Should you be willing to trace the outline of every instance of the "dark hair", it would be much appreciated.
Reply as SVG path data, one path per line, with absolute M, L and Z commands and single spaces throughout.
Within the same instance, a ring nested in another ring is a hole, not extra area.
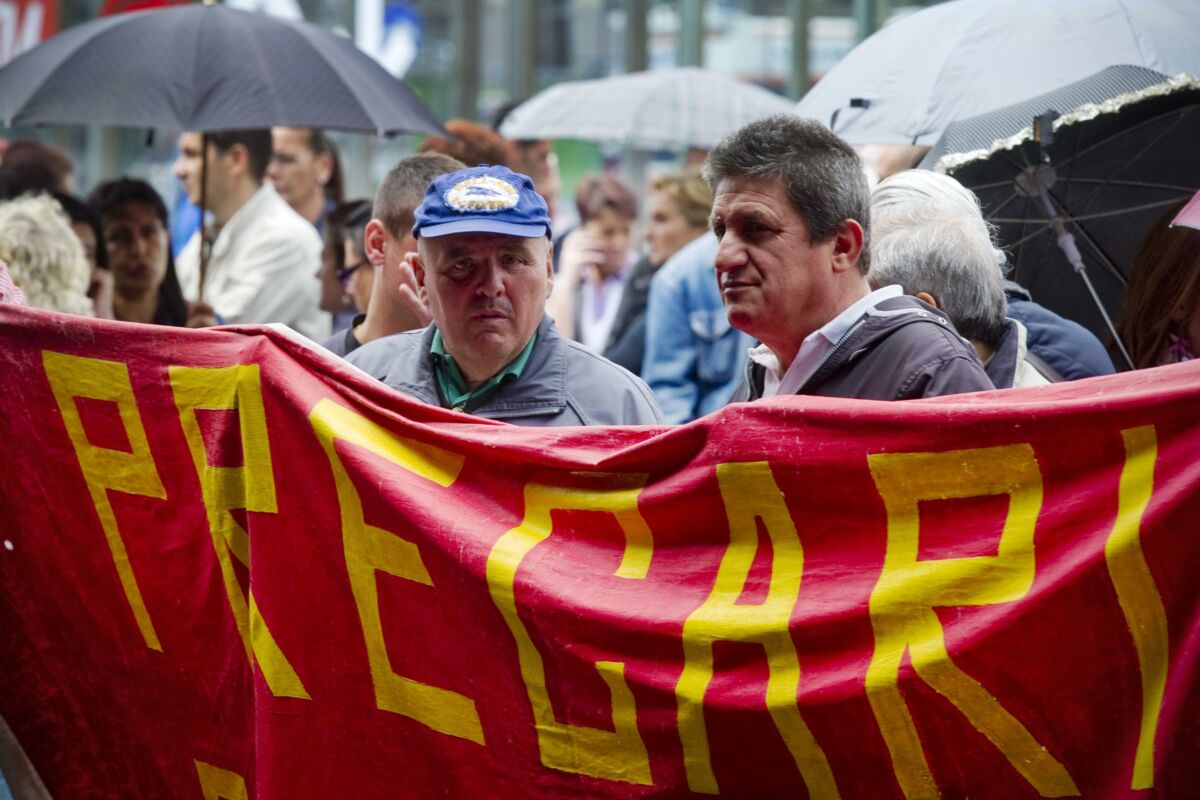
M 140 179 L 122 177 L 98 184 L 87 197 L 87 202 L 97 213 L 101 221 L 122 206 L 131 203 L 140 203 L 150 207 L 167 232 L 167 269 L 159 290 L 159 300 L 157 318 L 173 325 L 185 325 L 187 318 L 187 305 L 176 273 L 170 241 L 170 227 L 167 209 L 164 200 L 151 185 Z
M 490 119 L 490 126 L 494 131 L 499 132 L 501 126 L 511 113 L 520 105 L 522 101 L 514 100 L 509 100 L 497 107 Z
M 50 191 L 49 194 L 57 201 L 72 223 L 83 223 L 92 229 L 96 243 L 95 256 L 96 264 L 105 269 L 109 268 L 106 243 L 100 216 L 95 210 L 78 198 L 72 195 L 57 191 Z
M 330 211 L 325 218 L 323 237 L 324 247 L 333 253 L 335 270 L 345 266 L 343 241 L 352 229 L 357 221 L 365 215 L 360 227 L 364 227 L 371 217 L 371 203 L 365 199 L 356 199 L 343 202 Z
M 424 198 L 425 189 L 437 176 L 463 169 L 465 164 L 443 153 L 426 152 L 401 159 L 386 175 L 375 197 L 372 213 L 374 218 L 379 219 L 393 236 L 400 237 L 410 229 L 413 223 L 413 214 Z
M 1185 204 L 1181 202 L 1170 207 L 1149 232 L 1134 261 L 1122 311 L 1117 328 L 1136 369 L 1156 366 L 1164 354 L 1173 325 L 1170 315 L 1177 307 L 1190 314 L 1200 313 L 1200 231 L 1184 226 L 1171 226 L 1171 222 Z
M 12 165 L 6 161 L 0 164 L 0 201 L 11 200 L 26 194 L 34 194 L 61 191 L 61 183 L 52 169 L 45 164 L 37 162 L 20 162 Z
M 221 154 L 227 152 L 235 145 L 241 144 L 247 150 L 249 161 L 249 173 L 256 183 L 262 183 L 272 154 L 272 141 L 270 129 L 242 129 L 207 133 L 207 138 Z
M 710 151 L 703 168 L 703 176 L 715 193 L 720 182 L 728 178 L 771 179 L 782 184 L 794 209 L 804 218 L 812 242 L 828 241 L 848 218 L 857 221 L 863 229 L 864 245 L 858 263 L 859 271 L 865 275 L 869 269 L 868 236 L 870 199 L 868 183 L 859 158 L 851 146 L 816 121 L 788 114 L 779 114 L 748 124 L 726 138 Z
M 623 181 L 609 174 L 594 174 L 582 178 L 577 186 L 575 194 L 576 204 L 581 222 L 585 223 L 599 216 L 604 210 L 608 209 L 625 218 L 636 219 L 638 212 L 636 195 Z
M 329 153 L 331 161 L 331 169 L 330 176 L 324 188 L 326 200 L 338 204 L 345 202 L 344 180 L 340 160 L 339 151 L 335 142 L 323 130 L 316 128 L 308 128 L 308 142 L 310 150 L 316 155 Z
M 0 184 L 10 184 L 14 187 L 11 194 L 6 188 L 6 200 L 28 192 L 49 191 L 66 192 L 67 179 L 74 171 L 74 165 L 70 156 L 64 150 L 33 140 L 16 140 L 9 143 L 0 162 Z

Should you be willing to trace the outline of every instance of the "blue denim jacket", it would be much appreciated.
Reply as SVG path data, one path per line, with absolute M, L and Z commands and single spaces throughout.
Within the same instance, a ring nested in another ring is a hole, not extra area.
M 722 408 L 727 402 L 740 381 L 752 338 L 730 326 L 726 317 L 714 272 L 717 238 L 709 233 L 682 248 L 660 268 L 651 282 L 646 317 L 646 345 L 642 374 L 657 398 L 667 423 L 684 423 Z

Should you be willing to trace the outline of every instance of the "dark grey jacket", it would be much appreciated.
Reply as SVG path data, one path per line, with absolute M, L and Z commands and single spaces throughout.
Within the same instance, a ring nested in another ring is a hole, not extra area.
M 900 296 L 885 300 L 866 312 L 846 333 L 796 394 L 880 400 L 902 400 L 994 389 L 972 346 L 961 337 L 942 313 L 914 297 Z M 763 393 L 764 367 L 751 361 L 748 365 L 745 378 L 730 402 L 759 399 Z
M 561 337 L 549 316 L 542 317 L 533 351 L 519 378 L 503 384 L 476 406 L 462 409 L 473 415 L 529 426 L 608 425 L 661 425 L 662 417 L 651 390 L 639 378 L 575 342 Z M 347 361 L 393 388 L 425 403 L 447 407 L 437 388 L 430 351 L 435 327 L 431 325 L 425 329 L 397 334 L 369 342 L 346 356 Z

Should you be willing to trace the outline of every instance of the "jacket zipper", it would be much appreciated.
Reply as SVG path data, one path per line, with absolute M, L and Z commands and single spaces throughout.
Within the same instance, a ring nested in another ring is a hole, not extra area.
M 860 328 L 867 322 L 867 316 L 865 313 L 852 327 L 843 334 L 835 344 L 832 350 L 821 360 L 816 367 L 805 379 L 796 390 L 793 394 L 799 394 L 813 379 L 819 375 L 821 371 L 826 365 L 838 352 L 846 341 Z

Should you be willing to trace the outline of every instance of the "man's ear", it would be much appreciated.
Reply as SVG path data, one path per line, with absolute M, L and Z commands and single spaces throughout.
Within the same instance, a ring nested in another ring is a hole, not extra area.
M 410 260 L 419 291 L 418 295 L 422 301 L 428 304 L 426 284 L 426 272 L 419 249 L 413 253 Z
M 364 228 L 363 239 L 363 251 L 366 258 L 374 267 L 380 267 L 384 264 L 386 255 L 385 247 L 390 235 L 382 221 L 378 219 L 371 219 Z
M 318 178 L 319 184 L 323 187 L 328 183 L 332 176 L 333 172 L 333 161 L 331 152 L 325 152 L 317 155 L 315 159 L 319 166 Z
M 546 297 L 549 298 L 553 289 L 554 273 L 553 258 L 554 248 L 553 241 L 548 239 L 546 258 L 547 282 Z
M 931 293 L 920 291 L 922 292 L 916 292 L 914 296 L 931 306 L 940 310 L 940 306 L 936 297 Z
M 865 238 L 862 226 L 855 219 L 845 219 L 834 234 L 833 267 L 835 272 L 844 272 L 850 270 L 857 270 L 858 261 L 862 253 Z
M 249 172 L 249 167 L 250 157 L 249 152 L 245 145 L 238 143 L 234 143 L 228 150 L 223 153 L 219 153 L 227 162 L 229 166 L 229 173 L 231 177 L 240 177 Z

